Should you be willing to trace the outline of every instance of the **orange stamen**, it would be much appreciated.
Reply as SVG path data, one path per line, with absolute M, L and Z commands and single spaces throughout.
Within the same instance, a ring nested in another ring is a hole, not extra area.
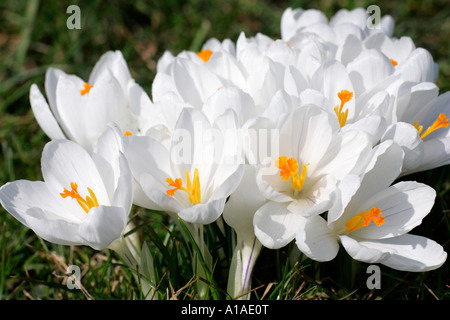
M 197 204 L 201 202 L 201 193 L 199 175 L 198 169 L 194 169 L 194 177 L 192 182 L 191 182 L 188 169 L 186 172 L 186 178 L 187 184 L 185 189 L 182 185 L 183 181 L 181 178 L 176 178 L 174 182 L 172 178 L 167 178 L 165 181 L 169 184 L 168 187 L 174 187 L 174 189 L 167 190 L 166 192 L 169 196 L 173 196 L 177 190 L 181 190 L 186 192 L 190 201 L 193 205 Z
M 84 84 L 84 89 L 80 90 L 80 94 L 83 95 L 84 95 L 90 92 L 90 90 L 93 86 L 94 85 L 89 85 L 86 81 Z
M 441 113 L 436 120 L 426 131 L 422 133 L 423 127 L 424 126 L 419 125 L 417 120 L 413 125 L 415 126 L 419 133 L 422 140 L 424 140 L 429 134 L 438 129 L 443 128 L 447 128 L 449 124 L 449 120 L 445 114 Z
M 390 59 L 391 62 L 394 67 L 398 65 L 397 61 L 396 61 L 392 59 Z
M 343 127 L 346 123 L 346 122 L 348 115 L 348 108 L 344 111 L 342 111 L 343 107 L 347 102 L 351 100 L 353 96 L 353 92 L 351 92 L 347 90 L 341 90 L 343 91 L 337 93 L 338 97 L 341 101 L 341 102 L 340 106 L 335 105 L 334 110 L 337 116 L 341 127 Z
M 88 213 L 91 208 L 99 206 L 99 204 L 97 198 L 94 193 L 90 188 L 87 188 L 88 191 L 90 195 L 83 199 L 77 190 L 78 186 L 76 183 L 72 182 L 70 183 L 71 189 L 70 191 L 65 188 L 64 189 L 62 193 L 60 193 L 61 197 L 65 198 L 70 196 L 72 199 L 76 199 L 81 208 L 87 213 Z
M 306 177 L 307 172 L 306 168 L 310 164 L 302 165 L 302 171 L 300 175 L 298 175 L 299 169 L 299 164 L 295 158 L 289 158 L 289 159 L 285 156 L 281 156 L 275 161 L 275 166 L 280 169 L 280 176 L 282 180 L 289 181 L 291 178 L 292 188 L 296 191 L 300 191 L 303 187 Z
M 212 51 L 208 49 L 203 49 L 205 50 L 202 50 L 198 52 L 197 53 L 198 56 L 205 62 L 207 62 L 210 58 L 213 53 Z
M 381 216 L 382 210 L 376 207 L 372 207 L 371 210 L 364 211 L 358 214 L 352 218 L 348 220 L 345 226 L 347 228 L 346 231 L 348 233 L 352 232 L 364 227 L 368 226 L 371 221 L 375 223 L 378 227 L 379 226 L 383 225 L 385 221 L 385 217 Z

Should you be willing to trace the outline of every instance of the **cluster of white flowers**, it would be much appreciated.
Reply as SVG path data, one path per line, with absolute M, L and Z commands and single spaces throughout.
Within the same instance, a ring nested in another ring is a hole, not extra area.
M 448 257 L 442 246 L 432 240 L 408 233 L 430 212 L 435 200 L 434 189 L 419 182 L 393 182 L 404 175 L 450 164 L 450 92 L 439 95 L 436 64 L 427 49 L 416 48 L 411 38 L 392 38 L 394 23 L 390 16 L 384 16 L 377 27 L 367 27 L 368 15 L 364 9 L 341 10 L 329 20 L 320 10 L 288 9 L 281 16 L 281 39 L 272 39 L 262 34 L 248 38 L 243 32 L 236 41 L 209 39 L 199 52 L 184 51 L 175 56 L 168 51 L 159 59 L 150 97 L 131 75 L 120 51 L 104 53 L 87 81 L 53 68 L 47 71 L 45 79 L 46 100 L 35 84 L 30 88 L 30 102 L 38 123 L 52 141 L 47 144 L 42 155 L 43 182 L 17 181 L 8 183 L 0 189 L 0 202 L 12 215 L 43 238 L 54 243 L 116 249 L 139 261 L 139 251 L 120 247 L 132 204 L 146 208 L 166 212 L 194 226 L 212 223 L 221 216 L 237 232 L 237 245 L 230 271 L 229 293 L 236 296 L 249 289 L 251 273 L 261 247 L 278 249 L 294 241 L 304 255 L 318 261 L 329 261 L 336 257 L 340 244 L 355 260 L 382 264 L 398 270 L 425 271 L 439 268 Z

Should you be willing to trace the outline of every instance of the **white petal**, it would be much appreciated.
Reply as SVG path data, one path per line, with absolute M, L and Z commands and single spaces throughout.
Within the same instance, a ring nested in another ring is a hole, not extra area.
M 436 82 L 438 74 L 438 70 L 437 65 L 434 61 L 432 56 L 426 49 L 422 48 L 416 48 L 405 61 L 397 65 L 395 72 L 401 74 L 403 79 L 406 81 L 417 82 Z
M 59 195 L 66 187 L 69 191 L 71 182 L 77 183 L 78 187 L 78 191 L 82 196 L 85 192 L 88 196 L 87 188 L 90 188 L 95 194 L 100 204 L 109 205 L 110 201 L 108 194 L 103 183 L 103 179 L 100 175 L 94 162 L 86 150 L 76 143 L 69 140 L 53 140 L 46 144 L 43 151 L 41 164 L 44 180 L 48 185 L 50 192 Z M 75 200 L 72 207 L 82 210 Z M 64 199 L 69 201 L 72 199 Z
M 122 208 L 117 207 L 99 206 L 100 207 L 95 207 L 90 210 L 85 220 L 80 224 L 79 231 L 79 236 L 83 239 L 84 244 L 88 245 L 97 250 L 101 250 L 105 248 L 113 241 L 121 237 L 125 228 L 127 223 L 128 213 Z
M 176 59 L 173 66 L 173 72 L 174 82 L 178 91 L 183 98 L 185 102 L 188 102 L 194 106 L 200 108 L 203 104 L 216 90 L 222 86 L 221 81 L 211 72 L 204 66 L 185 59 Z
M 150 202 L 146 201 L 145 200 L 145 204 L 150 205 L 153 203 L 163 210 L 168 211 L 173 213 L 177 213 L 184 209 L 189 203 L 187 196 L 184 192 L 176 192 L 174 197 L 168 195 L 164 190 L 168 190 L 166 180 L 158 180 L 154 178 L 151 174 L 142 174 L 138 181 L 142 189 L 145 194 L 150 200 Z M 182 203 L 176 199 L 182 198 L 183 202 Z M 148 209 L 158 209 L 152 206 Z
M 46 95 L 48 99 L 50 107 L 54 114 L 57 121 L 61 121 L 61 119 L 58 114 L 56 104 L 57 104 L 56 99 L 56 94 L 59 77 L 63 75 L 67 75 L 62 70 L 55 68 L 51 67 L 47 69 L 45 76 L 45 89 Z
M 422 163 L 424 156 L 424 144 L 418 133 L 417 129 L 413 126 L 409 124 L 402 122 L 398 122 L 388 128 L 385 133 L 381 139 L 381 141 L 393 140 L 401 146 L 404 152 L 403 168 L 401 169 L 404 171 L 408 171 L 412 170 L 416 168 Z
M 85 135 L 86 139 L 96 141 L 100 135 L 106 129 L 109 122 L 113 121 L 120 125 L 125 126 L 128 124 L 130 115 L 127 113 L 125 97 L 123 94 L 118 82 L 109 71 L 105 71 L 99 79 L 93 84 L 94 86 L 86 96 L 85 104 L 78 107 L 82 109 L 80 112 L 84 112 L 86 129 Z M 121 129 L 126 130 L 126 128 Z
M 77 76 L 64 74 L 59 76 L 55 96 L 55 100 L 56 104 L 54 113 L 61 127 L 68 137 L 69 138 L 85 146 L 88 144 L 85 137 L 87 130 L 85 122 L 85 113 L 83 108 L 81 110 L 82 100 L 86 98 L 79 93 L 84 87 L 84 81 Z
M 385 247 L 393 251 L 393 254 L 386 260 L 382 262 L 384 265 L 397 270 L 415 272 L 424 272 L 437 269 L 445 263 L 448 254 L 443 249 L 443 247 L 434 241 L 420 236 L 406 234 L 399 237 L 374 241 L 372 242 L 380 248 Z
M 382 216 L 386 218 L 382 226 L 378 226 L 372 223 L 367 226 L 353 232 L 352 236 L 368 239 L 376 239 L 387 238 L 404 234 L 408 232 L 421 223 L 423 218 L 429 213 L 434 203 L 436 193 L 433 188 L 423 184 L 415 182 L 400 182 L 374 195 L 360 207 L 361 211 L 369 209 L 375 206 L 382 210 Z
M 236 87 L 231 87 L 229 88 L 222 88 L 213 94 L 206 102 L 203 107 L 203 111 L 211 123 L 214 123 L 216 119 L 228 109 L 233 109 L 236 113 L 238 117 L 239 123 L 241 125 L 250 118 L 255 116 L 255 107 L 254 102 L 250 95 Z
M 120 84 L 124 94 L 128 91 L 126 90 L 128 83 L 132 78 L 130 73 L 126 62 L 121 52 L 117 50 L 118 51 L 109 51 L 103 54 L 98 61 L 94 67 L 90 75 L 89 79 L 89 83 L 92 84 L 96 82 L 100 78 L 102 73 L 107 69 L 109 69 Z
M 255 215 L 254 220 L 255 234 L 260 242 L 266 247 L 273 249 L 278 249 L 286 245 L 295 238 L 295 234 L 298 228 L 300 221 L 300 219 L 298 215 L 287 210 L 286 205 L 273 202 L 268 202 L 258 209 Z
M 394 72 L 393 65 L 387 57 L 378 51 L 372 49 L 364 50 L 360 55 L 347 65 L 347 69 L 351 80 L 352 80 L 355 90 L 356 97 L 365 91 L 370 89 L 387 78 Z
M 368 263 L 382 263 L 388 259 L 392 255 L 394 250 L 384 247 L 380 248 L 377 246 L 372 246 L 372 241 L 358 241 L 349 236 L 341 235 L 339 237 L 342 244 L 345 249 L 352 258 L 356 260 Z
M 18 220 L 22 223 L 26 225 L 26 218 L 28 210 L 35 207 L 47 212 L 52 212 L 60 216 L 60 219 L 69 221 L 75 223 L 79 223 L 86 216 L 83 210 L 81 214 L 78 210 L 70 210 L 70 206 L 66 206 L 67 202 L 60 197 L 59 193 L 52 193 L 44 182 L 38 181 L 17 180 L 17 181 L 7 183 L 0 188 L 0 200 L 3 207 Z
M 361 185 L 345 209 L 345 214 L 350 213 L 351 216 L 344 218 L 345 222 L 350 218 L 364 210 L 370 210 L 370 208 L 360 210 L 363 203 L 382 190 L 384 190 L 389 187 L 392 183 L 400 174 L 403 158 L 403 153 L 401 147 L 391 141 L 386 141 L 376 147 L 373 151 L 373 155 L 371 160 L 367 166 L 366 171 L 362 180 Z
M 296 238 L 296 243 L 299 249 L 308 257 L 317 261 L 329 261 L 335 258 L 339 250 L 339 245 L 336 237 L 327 226 L 327 222 L 320 216 L 314 216 L 309 218 L 305 218 L 303 223 L 300 223 L 300 226 L 297 231 Z
M 34 207 L 27 210 L 27 214 L 25 217 L 26 223 L 34 232 L 45 240 L 56 244 L 69 245 L 79 245 L 83 244 L 83 241 L 79 235 L 79 223 L 75 223 L 61 218 L 53 212 L 45 211 L 38 207 Z
M 133 196 L 133 191 L 134 183 L 133 176 L 130 169 L 127 161 L 124 155 L 120 152 L 119 159 L 119 174 L 117 178 L 116 184 L 116 188 L 112 200 L 112 206 L 122 207 L 128 214 L 130 211 L 132 206 Z
M 30 102 L 32 109 L 34 115 L 38 123 L 42 129 L 50 139 L 62 139 L 66 138 L 64 134 L 59 126 L 46 101 L 44 97 L 35 84 L 32 84 L 30 91 Z
M 244 230 L 248 233 L 254 234 L 253 219 L 255 212 L 264 204 L 266 200 L 259 191 L 256 182 L 256 167 L 250 165 L 246 165 L 241 182 L 235 191 L 231 194 L 229 199 L 226 203 L 224 208 L 223 217 L 226 223 L 237 230 Z
M 208 224 L 213 222 L 219 218 L 223 211 L 226 199 L 227 198 L 222 198 L 215 200 L 211 200 L 206 203 L 197 204 L 191 207 L 185 208 L 178 212 L 178 216 L 182 219 L 191 223 L 198 224 Z

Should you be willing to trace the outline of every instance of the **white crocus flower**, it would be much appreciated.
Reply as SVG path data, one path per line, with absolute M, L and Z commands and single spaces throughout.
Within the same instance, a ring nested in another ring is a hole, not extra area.
M 170 149 L 166 148 L 159 142 L 149 137 L 143 136 L 129 136 L 124 146 L 126 155 L 134 175 L 148 198 L 163 210 L 174 213 L 184 220 L 195 224 L 207 224 L 216 220 L 222 213 L 226 199 L 238 185 L 243 172 L 242 163 L 230 162 L 224 157 L 230 156 L 224 154 L 223 145 L 225 138 L 222 134 L 221 128 L 213 127 L 202 113 L 194 108 L 185 108 L 181 113 L 175 128 Z M 238 128 L 233 123 L 233 129 Z M 236 121 L 235 117 L 230 118 Z
M 406 82 L 401 85 L 396 93 L 396 105 L 394 123 L 388 127 L 381 141 L 392 140 L 396 141 L 404 149 L 405 155 L 402 171 L 402 175 L 425 170 L 436 168 L 450 163 L 449 151 L 450 131 L 448 115 L 450 115 L 450 94 L 446 93 L 439 95 L 439 88 L 433 83 L 428 82 L 418 83 Z
M 251 294 L 246 294 L 251 288 L 251 277 L 257 259 L 262 248 L 262 244 L 256 237 L 254 232 L 253 221 L 254 215 L 259 207 L 260 207 L 267 201 L 259 191 L 256 182 L 256 166 L 250 165 L 246 165 L 244 174 L 241 182 L 238 187 L 231 195 L 224 208 L 223 217 L 226 223 L 232 227 L 236 233 L 236 245 L 230 267 L 227 290 L 232 297 L 237 297 L 249 299 Z
M 337 254 L 340 242 L 348 253 L 356 260 L 368 263 L 380 263 L 395 269 L 406 271 L 426 271 L 438 268 L 445 262 L 447 254 L 440 245 L 429 239 L 407 233 L 421 223 L 422 219 L 428 214 L 434 204 L 435 192 L 431 187 L 415 182 L 401 182 L 391 185 L 400 173 L 403 160 L 403 152 L 401 147 L 391 141 L 381 144 L 375 149 L 373 157 L 360 181 L 359 187 L 340 188 L 339 196 L 334 207 L 330 209 L 326 220 L 320 216 L 315 216 L 305 220 L 297 232 L 297 244 L 301 251 L 311 258 L 318 261 L 328 261 L 333 259 Z
M 312 216 L 317 215 L 327 210 L 331 207 L 336 187 L 343 178 L 354 171 L 359 170 L 358 166 L 363 164 L 371 149 L 371 144 L 367 135 L 358 131 L 340 132 L 339 122 L 336 117 L 317 106 L 310 105 L 295 109 L 279 128 L 279 154 L 271 156 L 270 163 L 266 166 L 260 168 L 257 178 L 258 186 L 265 197 L 271 201 L 264 205 L 256 212 L 254 222 L 256 235 L 263 245 L 270 248 L 280 248 L 293 240 L 303 216 Z
M 328 24 L 328 19 L 322 11 L 314 9 L 310 9 L 306 10 L 301 8 L 291 9 L 293 8 L 287 8 L 283 13 L 281 17 L 280 28 L 281 34 L 281 38 L 285 41 L 289 41 L 295 36 L 297 32 L 309 26 L 316 24 Z
M 188 103 L 194 107 L 200 109 L 208 98 L 216 91 L 224 85 L 219 77 L 215 74 L 205 65 L 212 56 L 199 57 L 197 56 L 195 60 L 191 57 L 186 57 L 187 52 L 184 52 L 177 56 L 165 67 L 164 72 L 158 72 L 152 84 L 152 98 L 154 103 L 160 101 L 169 92 L 174 92 L 179 97 L 180 101 Z M 195 55 L 194 51 L 189 53 Z
M 30 87 L 30 101 L 33 112 L 40 126 L 51 139 L 58 139 L 65 138 L 75 141 L 91 152 L 94 147 L 96 140 L 105 129 L 109 122 L 115 122 L 125 131 L 135 132 L 139 130 L 135 124 L 135 117 L 128 105 L 129 88 L 136 85 L 131 76 L 121 53 L 117 51 L 104 54 L 92 70 L 88 81 L 84 81 L 75 75 L 70 75 L 56 68 L 49 68 L 46 73 L 45 82 L 45 89 L 47 96 L 48 104 L 35 83 Z
M 87 245 L 97 250 L 101 250 L 108 247 L 117 251 L 132 263 L 134 258 L 127 248 L 122 237 L 127 224 L 133 196 L 132 175 L 124 155 L 120 153 L 112 154 L 96 153 L 92 158 L 86 150 L 74 142 L 64 139 L 49 141 L 44 148 L 42 156 L 42 172 L 44 181 L 34 181 L 20 180 L 8 183 L 0 188 L 0 199 L 2 206 L 18 220 L 44 239 L 55 244 L 70 245 Z

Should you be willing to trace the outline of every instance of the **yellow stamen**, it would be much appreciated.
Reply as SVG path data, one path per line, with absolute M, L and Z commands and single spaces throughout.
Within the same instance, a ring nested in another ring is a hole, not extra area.
M 133 133 L 129 131 L 125 131 L 123 135 L 126 136 L 131 136 L 132 134 Z
M 438 129 L 443 128 L 447 128 L 449 124 L 449 120 L 445 114 L 441 113 L 436 120 L 426 131 L 422 133 L 423 129 L 423 126 L 419 125 L 417 120 L 413 125 L 417 129 L 419 133 L 422 140 L 424 140 L 429 134 Z
M 281 156 L 275 161 L 275 166 L 280 169 L 280 176 L 282 180 L 289 181 L 291 178 L 292 187 L 294 190 L 301 191 L 305 182 L 307 171 L 306 167 L 310 164 L 302 165 L 302 171 L 299 177 L 298 173 L 299 171 L 299 166 L 297 160 L 294 158 L 289 158 L 289 159 L 285 156 Z
M 392 59 L 390 59 L 391 62 L 394 67 L 397 66 L 398 63 L 396 63 L 398 62 Z
M 72 182 L 70 183 L 71 189 L 70 191 L 65 188 L 64 189 L 62 193 L 60 193 L 61 197 L 65 198 L 69 196 L 73 198 L 71 199 L 76 199 L 81 208 L 87 213 L 88 213 L 90 209 L 94 207 L 98 207 L 99 205 L 97 198 L 93 191 L 89 188 L 87 188 L 88 191 L 90 195 L 83 199 L 77 190 L 78 186 L 76 183 Z
M 174 196 L 175 192 L 179 190 L 185 191 L 188 195 L 189 201 L 194 205 L 201 203 L 201 193 L 199 175 L 198 169 L 194 169 L 194 177 L 192 182 L 191 182 L 188 169 L 186 172 L 186 188 L 182 187 L 183 180 L 180 178 L 176 178 L 174 182 L 172 178 L 167 178 L 166 181 L 169 185 L 168 187 L 172 187 L 176 188 L 165 191 L 170 196 Z
M 81 89 L 80 92 L 81 95 L 84 95 L 90 92 L 90 90 L 93 86 L 94 85 L 89 85 L 86 81 L 84 84 L 84 89 Z
M 347 221 L 345 225 L 347 234 L 348 233 L 352 232 L 369 225 L 370 221 L 372 221 L 378 226 L 383 225 L 385 221 L 385 217 L 381 216 L 382 210 L 376 207 L 372 207 L 371 210 L 363 211 Z
M 210 58 L 213 53 L 212 51 L 208 49 L 203 49 L 205 50 L 202 50 L 198 52 L 197 53 L 198 56 L 205 62 L 207 62 Z
M 337 93 L 338 97 L 341 101 L 341 102 L 340 106 L 336 105 L 334 108 L 334 110 L 338 118 L 340 125 L 340 127 L 343 127 L 346 123 L 347 118 L 348 114 L 348 108 L 344 111 L 342 111 L 343 107 L 347 102 L 351 100 L 353 96 L 353 92 L 351 92 L 347 90 L 341 90 L 343 91 Z

